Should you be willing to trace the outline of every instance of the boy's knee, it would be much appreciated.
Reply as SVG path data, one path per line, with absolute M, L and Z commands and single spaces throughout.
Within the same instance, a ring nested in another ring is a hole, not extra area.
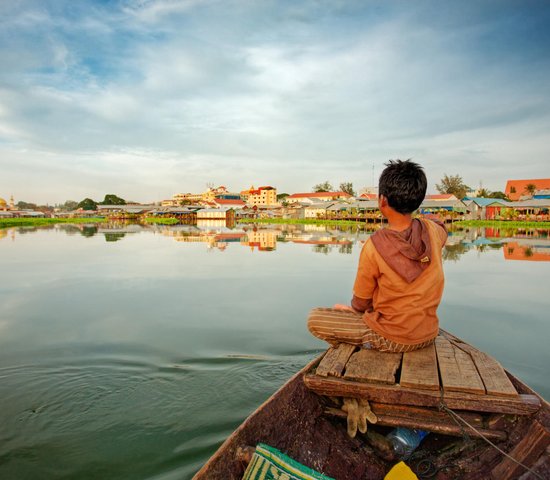
M 316 325 L 316 321 L 315 323 L 316 317 L 316 310 L 318 309 L 312 309 L 309 314 L 308 316 L 307 323 L 307 327 L 311 334 L 315 335 Z
M 315 308 L 310 311 L 307 321 L 307 327 L 310 332 L 316 337 L 321 338 L 318 332 L 319 330 L 319 322 L 322 318 L 324 313 L 328 309 L 318 307 L 320 308 Z

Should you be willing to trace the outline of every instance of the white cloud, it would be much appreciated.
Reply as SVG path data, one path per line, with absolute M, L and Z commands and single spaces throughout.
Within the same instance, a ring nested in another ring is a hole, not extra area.
M 185 13 L 189 10 L 199 5 L 207 4 L 213 2 L 205 0 L 128 0 L 124 7 L 124 11 L 139 20 L 146 23 L 154 23 L 162 20 L 170 16 Z
M 99 3 L 92 7 L 80 6 L 79 15 L 70 16 L 62 9 L 20 9 L 5 26 L 12 33 L 12 48 L 0 48 L 0 62 L 9 67 L 0 77 L 0 168 L 7 172 L 0 180 L 0 191 L 14 188 L 26 200 L 55 201 L 102 194 L 104 189 L 137 199 L 171 195 L 174 191 L 203 189 L 206 182 L 227 183 L 237 190 L 249 184 L 269 183 L 287 191 L 306 190 L 319 181 L 353 181 L 356 187 L 372 183 L 372 164 L 378 172 L 386 159 L 412 156 L 429 166 L 436 177 L 442 173 L 461 173 L 467 182 L 476 184 L 478 175 L 490 189 L 500 189 L 508 176 L 547 176 L 544 160 L 549 156 L 547 63 L 535 63 L 513 57 L 502 47 L 501 59 L 488 56 L 475 47 L 500 26 L 482 21 L 451 24 L 423 21 L 412 9 L 371 17 L 371 10 L 360 12 L 314 4 L 257 6 L 243 2 L 130 1 L 120 10 Z M 38 33 L 44 39 L 41 43 L 31 42 Z M 523 155 L 531 162 L 517 162 Z M 44 177 L 53 186 L 44 187 Z

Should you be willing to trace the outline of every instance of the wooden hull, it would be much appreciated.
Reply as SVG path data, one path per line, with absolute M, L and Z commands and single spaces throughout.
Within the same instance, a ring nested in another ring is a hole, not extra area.
M 326 403 L 322 397 L 312 392 L 304 384 L 303 377 L 321 358 L 317 358 L 295 375 L 240 425 L 192 479 L 197 480 L 236 480 L 241 478 L 245 468 L 244 464 L 236 459 L 239 447 L 253 446 L 262 442 L 277 448 L 298 461 L 338 480 L 383 479 L 393 463 L 382 460 L 359 434 L 354 440 L 347 435 L 344 420 L 325 415 Z M 546 442 L 550 434 L 550 405 L 538 395 L 542 407 L 533 415 L 509 416 L 502 419 L 509 438 L 496 443 L 502 450 L 523 458 L 525 462 L 530 464 L 536 475 L 508 460 L 499 452 L 481 439 L 463 440 L 433 433 L 425 441 L 431 452 L 426 456 L 436 473 L 431 477 L 438 480 L 462 479 L 466 480 L 511 479 L 531 480 L 539 478 L 550 479 L 550 458 Z M 537 395 L 531 389 L 507 372 L 519 394 Z

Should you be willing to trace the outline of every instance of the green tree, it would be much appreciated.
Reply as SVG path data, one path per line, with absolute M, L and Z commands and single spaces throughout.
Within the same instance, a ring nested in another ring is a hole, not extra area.
M 122 198 L 121 198 L 114 194 L 106 194 L 104 200 L 99 204 L 106 205 L 126 205 L 126 201 Z
M 60 205 L 59 208 L 64 211 L 70 211 L 74 210 L 78 208 L 78 202 L 71 200 L 66 200 L 64 204 Z
M 36 207 L 36 210 L 43 212 L 48 214 L 54 211 L 54 207 L 49 205 L 40 205 Z
M 23 202 L 25 201 L 19 201 L 16 205 L 17 208 L 23 210 L 27 209 L 34 210 L 37 208 L 37 205 L 33 203 Z
M 478 197 L 485 198 L 489 198 L 491 193 L 490 191 L 484 188 L 482 188 L 478 190 L 477 195 Z
M 441 180 L 441 184 L 436 184 L 436 188 L 440 194 L 452 194 L 461 199 L 465 197 L 466 193 L 469 189 L 469 187 L 463 183 L 462 177 L 458 175 L 450 175 L 445 174 Z
M 356 194 L 353 188 L 353 186 L 352 182 L 342 182 L 339 187 L 340 189 L 340 191 L 350 194 L 351 196 L 355 196 Z
M 288 193 L 278 193 L 276 197 L 278 202 L 284 201 L 289 195 Z
M 537 188 L 537 186 L 533 183 L 528 183 L 525 187 L 524 191 L 530 195 L 532 195 L 536 192 Z
M 98 204 L 93 200 L 89 198 L 86 198 L 79 203 L 78 202 L 77 208 L 80 208 L 84 210 L 96 210 Z
M 318 192 L 328 192 L 333 191 L 333 187 L 328 180 L 324 182 L 319 184 L 318 184 L 313 187 L 313 191 L 317 193 Z
M 491 192 L 488 196 L 488 198 L 502 199 L 503 200 L 510 201 L 510 200 L 504 192 L 500 191 L 493 191 L 495 192 Z

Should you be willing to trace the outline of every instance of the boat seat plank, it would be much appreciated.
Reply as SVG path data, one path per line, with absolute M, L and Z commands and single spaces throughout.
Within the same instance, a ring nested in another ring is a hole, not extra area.
M 441 392 L 424 389 L 403 388 L 399 385 L 391 385 L 379 383 L 368 383 L 337 378 L 322 378 L 313 374 L 305 374 L 304 381 L 307 387 L 320 395 L 364 398 L 375 402 L 432 407 L 439 407 L 442 400 L 447 407 L 453 409 L 483 412 L 489 412 L 522 415 L 527 415 L 537 412 L 541 407 L 541 400 L 535 395 L 521 394 L 516 397 L 507 397 L 473 394 L 466 392 L 459 392 L 449 391 L 444 393 L 441 399 Z
M 434 390 L 439 390 L 439 377 L 435 347 L 433 344 L 425 348 L 403 354 L 402 368 L 401 372 L 400 385 L 404 387 L 423 388 Z
M 444 392 L 454 391 L 481 394 L 486 394 L 484 385 L 479 375 L 476 367 L 471 357 L 463 350 L 454 345 L 447 339 L 439 335 L 436 339 L 435 344 L 442 385 Z
M 321 361 L 317 367 L 316 372 L 317 375 L 324 377 L 330 376 L 341 377 L 344 369 L 348 360 L 357 347 L 345 343 L 341 343 L 336 347 L 329 348 Z
M 501 396 L 517 396 L 518 393 L 500 363 L 490 356 L 463 342 L 450 341 L 455 346 L 468 353 L 472 359 L 484 384 L 487 394 Z
M 528 431 L 523 438 L 508 454 L 516 460 L 530 468 L 550 444 L 550 434 L 536 419 L 531 425 Z M 491 471 L 492 478 L 496 480 L 508 480 L 515 479 L 525 472 L 525 469 L 510 459 L 506 458 Z
M 395 384 L 395 375 L 401 363 L 402 353 L 389 353 L 363 348 L 353 354 L 347 364 L 344 379 L 366 382 L 389 384 Z

